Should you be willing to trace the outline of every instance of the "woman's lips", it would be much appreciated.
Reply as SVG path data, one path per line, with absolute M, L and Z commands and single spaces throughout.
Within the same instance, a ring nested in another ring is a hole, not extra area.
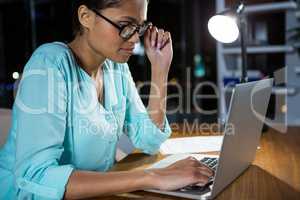
M 134 48 L 121 48 L 120 51 L 128 54 L 133 54 L 133 52 Z

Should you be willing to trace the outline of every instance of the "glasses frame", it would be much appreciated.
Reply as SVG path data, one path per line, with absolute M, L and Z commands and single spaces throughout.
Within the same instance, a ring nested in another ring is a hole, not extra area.
M 95 9 L 91 9 L 96 15 L 102 18 L 109 23 L 119 30 L 119 35 L 122 39 L 127 40 L 128 40 L 136 33 L 138 33 L 140 37 L 142 37 L 146 31 L 152 24 L 151 22 L 146 22 L 142 25 L 138 25 L 136 24 L 130 23 L 126 25 L 121 26 L 111 20 L 103 15 L 98 11 Z M 131 26 L 135 27 L 135 31 L 133 31 L 133 33 L 125 37 L 122 34 L 126 27 L 129 27 L 127 26 Z M 140 32 L 143 28 L 144 30 L 141 34 Z

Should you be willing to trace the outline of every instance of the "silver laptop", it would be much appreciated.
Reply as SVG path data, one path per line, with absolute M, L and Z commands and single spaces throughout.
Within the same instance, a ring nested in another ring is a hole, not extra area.
M 194 157 L 215 171 L 215 176 L 205 187 L 195 186 L 189 186 L 175 191 L 145 190 L 147 191 L 193 199 L 213 199 L 226 187 L 238 177 L 250 166 L 254 159 L 259 142 L 272 89 L 273 79 L 266 79 L 260 81 L 245 83 L 236 85 L 232 95 L 224 131 L 224 139 L 219 157 L 215 156 L 199 154 L 180 154 L 170 156 L 156 163 L 149 168 L 161 168 L 171 164 L 179 160 L 190 156 Z

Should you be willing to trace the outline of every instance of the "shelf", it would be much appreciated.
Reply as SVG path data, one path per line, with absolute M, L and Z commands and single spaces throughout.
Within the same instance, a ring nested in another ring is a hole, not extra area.
M 295 73 L 298 75 L 300 75 L 300 65 L 299 67 L 295 67 Z
M 240 69 L 232 70 L 227 70 L 227 68 L 224 72 L 224 76 L 222 77 L 227 78 L 240 78 L 241 76 L 241 71 Z M 259 70 L 248 69 L 247 72 L 247 76 L 251 78 L 259 78 L 259 79 L 263 78 L 263 76 Z
M 250 54 L 262 54 L 279 53 L 291 53 L 295 50 L 293 46 L 283 45 L 271 45 L 267 46 L 247 47 L 247 53 Z M 223 51 L 222 49 L 221 53 L 226 54 L 241 54 L 241 49 L 238 47 L 233 47 L 231 48 L 223 48 Z
M 286 2 L 268 3 L 253 5 L 245 6 L 245 13 L 250 14 L 258 13 L 275 12 L 289 10 L 293 9 L 297 9 L 297 3 L 295 2 L 288 1 Z
M 272 94 L 281 95 L 294 95 L 296 93 L 296 89 L 295 88 L 291 88 L 277 87 L 273 87 L 272 90 Z
M 275 98 L 272 111 L 274 114 L 274 120 L 286 125 L 299 125 L 299 121 L 295 120 L 299 114 L 298 109 L 291 109 L 288 114 L 285 110 L 289 107 L 297 107 L 297 102 L 299 102 L 300 88 L 298 81 L 300 74 L 299 56 L 297 55 L 298 45 L 296 42 L 290 44 L 287 39 L 283 41 L 281 37 L 270 38 L 268 34 L 275 30 L 281 32 L 286 35 L 285 31 L 293 28 L 299 26 L 300 14 L 300 6 L 297 2 L 300 0 L 282 0 L 279 2 L 264 1 L 257 0 L 250 5 L 245 4 L 245 15 L 249 18 L 251 25 L 251 30 L 255 35 L 247 37 L 247 51 L 251 63 L 263 71 L 267 68 L 267 73 L 262 75 L 263 77 L 271 74 L 271 72 L 276 72 L 277 65 L 284 67 L 282 73 L 274 74 L 276 81 L 279 85 L 272 87 L 272 98 Z M 217 47 L 218 79 L 218 83 L 220 90 L 220 97 L 218 102 L 219 110 L 219 118 L 222 118 L 228 111 L 228 99 L 230 99 L 231 86 L 239 82 L 241 63 L 242 62 L 240 40 L 230 44 L 224 44 L 218 43 Z M 220 12 L 226 11 L 229 7 L 225 0 L 216 0 L 217 11 Z M 232 73 L 231 68 L 239 68 L 239 73 Z M 275 21 L 270 27 L 268 24 L 269 19 Z M 277 16 L 281 19 L 277 22 L 273 16 Z M 277 30 L 275 22 L 281 27 Z M 279 54 L 278 60 L 272 60 Z M 274 128 L 279 128 L 285 130 L 281 127 L 276 125 Z M 263 37 L 256 37 L 259 33 Z M 272 42 L 267 43 L 271 38 Z M 254 62 L 251 62 L 252 58 Z
M 296 89 L 295 88 L 291 88 L 279 87 L 273 86 L 272 90 L 272 94 L 281 95 L 294 95 L 296 93 Z M 233 92 L 231 91 L 235 88 L 233 87 L 227 87 L 223 89 L 226 91 L 224 92 Z

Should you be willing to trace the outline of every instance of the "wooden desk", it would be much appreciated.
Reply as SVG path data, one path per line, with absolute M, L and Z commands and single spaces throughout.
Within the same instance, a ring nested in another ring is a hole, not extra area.
M 252 166 L 222 192 L 216 199 L 219 200 L 294 200 L 300 200 L 300 129 L 293 128 L 289 128 L 288 133 L 282 134 L 272 130 L 264 134 L 261 139 L 260 149 L 257 152 L 256 158 Z M 144 168 L 161 159 L 162 155 L 151 156 L 138 153 L 131 155 L 123 161 L 117 164 L 113 169 L 113 171 L 131 170 L 133 169 Z M 139 191 L 137 192 L 101 198 L 96 198 L 99 200 L 127 200 L 131 199 L 162 200 L 177 200 L 181 198 L 145 192 L 143 191 Z

